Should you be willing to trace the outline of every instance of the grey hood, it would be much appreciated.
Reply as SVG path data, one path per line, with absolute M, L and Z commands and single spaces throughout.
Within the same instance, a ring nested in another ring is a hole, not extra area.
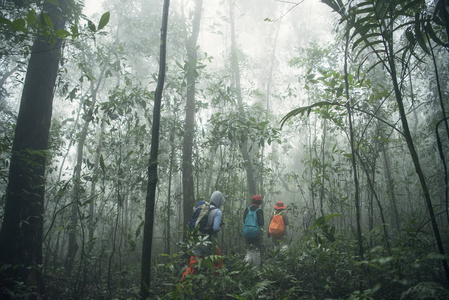
M 212 193 L 210 200 L 210 204 L 213 205 L 218 208 L 221 208 L 224 203 L 225 203 L 225 199 L 223 195 L 220 191 L 216 191 Z

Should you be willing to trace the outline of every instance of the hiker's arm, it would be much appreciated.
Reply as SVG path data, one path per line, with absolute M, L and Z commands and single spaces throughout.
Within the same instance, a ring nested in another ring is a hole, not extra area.
M 264 226 L 264 219 L 263 212 L 262 210 L 258 210 L 257 214 L 258 222 L 259 226 L 262 227 Z
M 213 231 L 216 232 L 220 231 L 221 228 L 222 214 L 221 210 L 218 210 L 217 208 L 217 210 L 214 217 L 213 227 Z

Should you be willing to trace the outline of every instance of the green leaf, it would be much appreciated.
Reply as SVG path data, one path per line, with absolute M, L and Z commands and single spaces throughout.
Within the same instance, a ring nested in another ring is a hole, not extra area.
M 70 27 L 71 33 L 72 31 L 72 36 L 75 37 L 79 34 L 79 30 L 77 25 L 73 25 Z
M 71 35 L 67 30 L 61 29 L 59 29 L 54 32 L 54 33 L 57 37 L 61 38 L 65 38 Z
M 12 22 L 12 24 L 13 28 L 18 31 L 26 32 L 27 31 L 25 27 L 26 25 L 26 23 L 24 19 L 17 19 Z
M 92 32 L 96 32 L 96 28 L 95 24 L 90 20 L 86 20 L 88 21 L 88 27 Z
M 178 67 L 182 70 L 184 70 L 184 67 L 177 61 L 175 62 Z
M 13 25 L 11 21 L 10 20 L 0 16 L 0 24 L 4 24 L 9 26 L 9 27 L 13 28 Z
M 43 16 L 45 24 L 52 29 L 54 28 L 54 25 L 52 21 L 50 16 L 46 13 L 44 13 Z
M 100 158 L 100 166 L 103 172 L 106 172 L 106 167 L 104 161 L 103 155 L 101 155 Z
M 98 25 L 98 28 L 96 29 L 100 30 L 104 28 L 109 22 L 110 18 L 110 12 L 107 12 L 103 14 Z
M 425 27 L 426 33 L 428 33 L 428 34 L 432 40 L 441 46 L 446 46 L 447 48 L 448 44 L 446 43 L 445 43 L 439 38 L 438 37 L 434 31 L 432 25 L 429 23 L 427 23 Z
M 414 45 L 415 43 L 415 38 L 412 30 L 409 29 L 411 28 L 407 28 L 405 34 L 406 37 L 410 44 L 410 45 Z
M 369 45 L 373 43 L 370 43 L 369 39 L 372 38 L 376 37 L 380 37 L 380 34 L 376 33 L 371 33 L 369 34 L 363 35 L 361 38 L 355 41 L 352 47 L 353 51 L 360 43 L 364 42 Z
M 330 214 L 325 217 L 326 222 L 329 222 L 332 218 L 337 217 L 341 216 L 339 215 L 341 214 Z
M 385 52 L 385 50 L 380 48 L 378 49 L 377 50 L 375 46 L 379 44 L 383 44 L 383 42 L 384 41 L 380 40 L 378 41 L 377 41 L 365 44 L 359 51 L 356 56 L 356 59 L 366 48 L 370 47 L 372 48 L 374 53 L 381 53 Z
M 430 55 L 430 52 L 426 45 L 424 37 L 421 30 L 420 21 L 420 14 L 418 11 L 415 15 L 415 35 L 418 42 L 423 51 Z
M 26 19 L 29 26 L 35 24 L 36 22 L 36 13 L 34 9 L 33 9 L 28 12 L 27 17 Z

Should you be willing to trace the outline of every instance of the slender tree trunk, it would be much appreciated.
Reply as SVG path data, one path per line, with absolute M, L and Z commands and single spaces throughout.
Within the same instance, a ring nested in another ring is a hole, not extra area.
M 89 239 L 88 240 L 89 242 L 88 253 L 91 254 L 93 247 L 94 242 L 95 220 L 95 212 L 94 207 L 95 209 L 96 187 L 96 183 L 98 179 L 94 179 L 91 186 L 90 193 L 90 197 L 91 202 L 89 204 L 89 224 L 88 229 L 89 233 L 88 235 Z M 99 131 L 100 130 L 98 137 L 98 141 L 96 151 L 96 155 L 94 164 L 93 173 L 98 175 L 99 168 L 102 148 L 103 142 L 103 134 L 105 127 L 106 123 L 103 117 Z
M 433 64 L 434 65 L 435 75 L 437 87 L 439 103 L 441 108 L 442 114 L 442 120 L 439 122 L 443 122 L 445 126 L 445 131 L 448 143 L 449 141 L 449 130 L 448 117 L 447 117 L 443 99 L 444 97 L 442 92 L 437 64 L 436 58 L 431 44 L 431 40 L 426 31 L 427 41 L 428 39 L 429 48 L 431 52 Z M 441 150 L 441 146 L 438 131 L 438 124 L 436 128 L 437 141 L 440 154 L 440 158 L 442 159 L 444 171 L 445 193 L 445 207 L 447 220 L 449 223 L 449 212 L 448 208 L 449 204 L 449 190 L 448 173 L 447 166 L 445 161 L 444 154 Z M 447 23 L 447 12 L 444 8 L 446 16 L 445 17 Z M 448 31 L 449 33 L 449 28 L 446 28 Z M 445 4 L 445 1 L 442 3 Z
M 326 169 L 325 164 L 325 145 L 326 141 L 327 123 L 327 119 L 323 119 L 323 131 L 322 135 L 321 152 L 321 158 L 320 169 L 321 179 L 319 201 L 320 199 L 320 210 L 321 216 L 324 216 L 324 196 L 325 198 L 324 192 L 325 188 L 324 190 L 325 181 L 324 183 Z
M 427 207 L 439 252 L 444 258 L 445 256 L 445 252 L 435 215 L 430 194 L 424 174 L 420 164 L 420 161 L 411 135 L 405 110 L 401 90 L 397 78 L 396 65 L 394 60 L 395 56 L 393 51 L 392 36 L 391 40 L 387 42 L 386 52 L 388 55 L 388 63 L 390 67 L 390 72 L 396 100 L 403 129 L 403 133 L 417 174 L 419 179 Z M 446 257 L 442 261 L 443 268 L 445 272 L 447 281 L 449 282 L 449 268 Z
M 355 198 L 356 220 L 357 233 L 358 249 L 359 259 L 363 261 L 364 254 L 362 234 L 361 223 L 361 210 L 359 190 L 358 173 L 357 174 L 356 157 L 357 151 L 355 146 L 353 126 L 352 123 L 352 115 L 350 105 L 349 87 L 348 76 L 347 63 L 348 59 L 349 39 L 349 31 L 346 35 L 345 46 L 344 69 L 345 89 L 345 93 L 347 102 L 347 106 L 349 126 L 349 130 L 351 153 L 351 159 L 355 192 Z
M 316 134 L 312 135 L 312 129 L 310 125 L 309 126 L 309 152 L 310 180 L 311 183 L 310 188 L 310 198 L 311 196 L 310 202 L 311 204 L 309 208 L 309 211 L 311 211 L 312 217 L 311 217 L 314 222 L 316 219 L 316 213 L 315 196 L 315 192 L 314 173 L 314 169 L 312 160 L 313 158 L 313 150 L 312 152 L 313 145 L 312 136 L 316 137 Z M 318 122 L 314 122 L 315 126 L 315 133 L 316 133 L 316 123 Z
M 438 226 L 435 215 L 430 194 L 424 174 L 421 167 L 418 155 L 415 149 L 414 143 L 409 129 L 406 115 L 402 99 L 402 97 L 396 77 L 396 73 L 395 69 L 394 62 L 390 61 L 390 65 L 392 72 L 391 76 L 392 78 L 397 102 L 402 125 L 405 138 L 415 169 L 420 181 L 431 222 L 437 244 L 439 252 L 445 258 L 445 252 Z M 449 283 L 449 267 L 446 259 L 442 259 L 443 268 L 445 272 L 448 281 Z
M 368 168 L 363 162 L 358 152 L 357 151 L 357 155 L 361 164 L 362 169 L 365 173 L 369 187 L 372 193 L 373 197 L 376 201 L 381 219 L 382 223 L 382 229 L 383 227 L 385 241 L 388 252 L 391 253 L 390 238 L 388 232 L 388 230 L 383 208 L 375 189 L 375 175 L 376 173 L 374 168 L 372 168 L 372 176 L 371 174 L 372 179 L 370 179 L 369 169 Z
M 192 34 L 186 42 L 187 59 L 188 63 L 186 74 L 187 88 L 186 109 L 185 128 L 183 148 L 183 192 L 184 214 L 184 220 L 189 220 L 191 213 L 191 208 L 194 204 L 195 194 L 192 159 L 193 153 L 193 144 L 195 129 L 195 99 L 197 74 L 196 70 L 197 62 L 197 43 L 200 26 L 203 0 L 195 0 L 195 10 L 192 25 Z M 185 235 L 185 228 L 184 230 L 184 237 Z
M 141 299 L 144 300 L 148 299 L 150 295 L 151 271 L 151 262 L 153 238 L 154 219 L 156 192 L 158 177 L 157 171 L 158 165 L 159 137 L 160 119 L 162 95 L 165 77 L 166 59 L 166 46 L 169 8 L 170 0 L 164 0 L 163 8 L 161 32 L 160 51 L 160 57 L 158 81 L 155 93 L 155 98 L 153 112 L 152 134 L 150 156 L 148 171 L 148 180 L 144 224 L 144 231 L 142 255 L 141 276 Z
M 89 126 L 93 117 L 93 112 L 96 102 L 96 96 L 104 74 L 105 70 L 104 68 L 97 82 L 97 87 L 94 89 L 91 82 L 92 101 L 85 116 L 85 121 L 78 141 L 77 156 L 77 160 L 75 168 L 74 181 L 74 191 L 71 209 L 69 232 L 69 240 L 66 259 L 65 263 L 65 267 L 67 274 L 71 273 L 74 263 L 74 259 L 79 247 L 76 240 L 78 220 L 79 203 L 81 200 L 81 172 L 83 159 L 84 147 L 88 132 Z
M 169 168 L 168 186 L 167 205 L 167 212 L 166 235 L 166 254 L 170 255 L 171 251 L 170 247 L 171 237 L 171 230 L 170 226 L 172 217 L 171 212 L 171 200 L 172 182 L 174 159 L 175 161 L 176 148 L 174 142 L 175 132 L 173 129 L 170 134 L 170 144 L 171 150 Z
M 42 255 L 43 219 L 45 180 L 46 153 L 51 120 L 55 81 L 57 76 L 61 54 L 61 39 L 54 39 L 52 43 L 45 37 L 39 35 L 35 40 L 33 45 L 26 75 L 12 149 L 6 198 L 5 210 L 0 235 L 0 265 L 12 267 L 3 271 L 0 277 L 0 286 L 14 289 L 15 282 L 23 282 L 36 293 L 30 295 L 30 299 L 36 299 L 41 297 L 44 291 L 41 271 Z M 64 28 L 67 0 L 59 0 L 59 8 L 49 2 L 44 2 L 43 10 L 51 17 L 55 30 Z M 7 299 L 11 296 L 0 294 L 0 298 Z
M 231 35 L 231 71 L 233 72 L 236 91 L 237 103 L 238 104 L 239 116 L 241 120 L 245 120 L 245 114 L 241 90 L 240 76 L 239 61 L 238 50 L 235 33 L 235 21 L 234 4 L 233 0 L 229 0 L 230 13 Z M 247 196 L 248 200 L 250 196 L 256 194 L 256 182 L 254 176 L 254 169 L 252 159 L 248 150 L 248 138 L 246 134 L 242 133 L 240 138 L 242 155 L 244 163 L 244 166 L 246 170 L 248 190 L 249 195 Z
M 381 142 L 381 149 L 384 160 L 384 172 L 387 183 L 387 190 L 389 197 L 390 201 L 390 205 L 392 209 L 392 212 L 390 217 L 390 221 L 392 228 L 394 232 L 394 236 L 399 232 L 400 224 L 399 216 L 396 199 L 394 185 L 394 181 L 391 175 L 391 171 L 390 160 L 388 152 L 383 142 Z

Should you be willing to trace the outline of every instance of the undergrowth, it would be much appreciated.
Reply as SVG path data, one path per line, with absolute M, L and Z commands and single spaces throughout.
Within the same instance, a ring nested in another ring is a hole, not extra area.
M 420 282 L 434 282 L 444 286 L 445 281 L 440 262 L 441 256 L 429 254 L 429 248 L 433 245 L 424 240 L 419 241 L 407 239 L 395 241 L 394 247 L 387 248 L 379 244 L 370 247 L 366 244 L 363 259 L 358 254 L 358 246 L 353 236 L 336 235 L 328 219 L 320 220 L 298 240 L 292 241 L 282 250 L 272 248 L 268 240 L 265 240 L 265 250 L 262 256 L 262 266 L 254 269 L 244 262 L 245 249 L 235 249 L 233 253 L 223 256 L 223 268 L 215 270 L 212 262 L 217 256 L 203 258 L 199 271 L 182 282 L 181 277 L 188 264 L 188 256 L 185 249 L 191 246 L 183 246 L 184 251 L 170 255 L 161 255 L 153 260 L 151 278 L 151 299 L 319 299 L 399 299 L 403 292 Z M 112 290 L 99 289 L 92 286 L 90 290 L 84 290 L 84 299 L 140 299 L 139 265 L 135 264 L 129 271 L 114 274 L 110 281 Z M 69 283 L 65 285 L 59 281 L 57 286 L 52 286 L 50 290 L 56 295 L 67 294 Z M 53 283 L 47 281 L 47 287 Z M 97 285 L 104 286 L 104 282 Z

